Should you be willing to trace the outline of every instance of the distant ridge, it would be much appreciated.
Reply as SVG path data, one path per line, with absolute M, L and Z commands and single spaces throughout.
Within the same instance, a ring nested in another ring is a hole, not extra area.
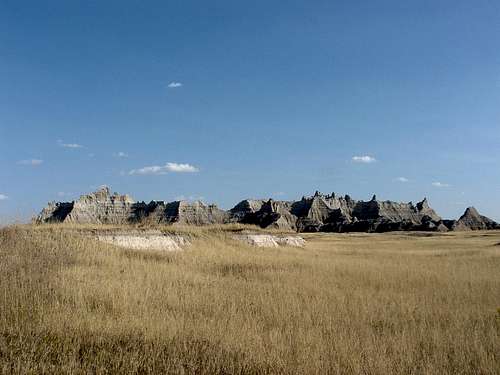
M 327 195 L 316 192 L 312 197 L 303 197 L 300 201 L 260 200 L 243 200 L 230 210 L 225 211 L 212 204 L 208 205 L 200 201 L 183 201 L 167 202 L 161 201 L 135 202 L 129 195 L 111 194 L 108 187 L 103 187 L 95 192 L 81 196 L 78 200 L 70 202 L 50 202 L 33 221 L 38 224 L 60 222 L 100 224 L 153 223 L 197 225 L 236 223 L 253 224 L 261 227 L 302 232 L 370 232 L 405 231 L 455 231 L 500 229 L 500 225 L 494 221 L 479 214 L 475 208 L 469 207 L 458 220 L 443 220 L 430 206 L 426 198 L 415 204 L 390 201 L 378 201 L 375 194 L 370 201 L 353 200 L 349 195 L 338 196 L 334 193 Z

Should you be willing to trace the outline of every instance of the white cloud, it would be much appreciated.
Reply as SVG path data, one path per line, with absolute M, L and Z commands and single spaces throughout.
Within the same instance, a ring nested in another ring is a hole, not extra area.
M 200 171 L 198 168 L 189 164 L 173 163 L 169 162 L 162 166 L 148 166 L 138 169 L 134 169 L 129 172 L 130 175 L 161 175 L 165 174 L 169 172 L 184 173 L 192 173 Z
M 64 142 L 60 140 L 56 141 L 58 142 L 59 146 L 66 148 L 76 149 L 77 148 L 83 148 L 83 146 L 79 144 L 75 143 L 64 143 Z
M 38 166 L 39 165 L 43 163 L 43 160 L 39 159 L 29 159 L 25 160 L 21 160 L 17 162 L 17 164 L 22 165 Z
M 198 168 L 188 164 L 170 163 L 170 162 L 166 164 L 167 169 L 172 172 L 186 172 L 190 173 L 194 172 L 198 172 L 199 170 Z
M 395 180 L 399 182 L 405 183 L 409 181 L 406 177 L 397 177 Z
M 364 156 L 353 156 L 352 159 L 354 162 L 363 163 L 372 163 L 376 161 L 376 160 L 374 157 L 366 155 L 362 155 Z
M 170 88 L 178 88 L 183 86 L 183 85 L 181 82 L 177 82 L 173 81 L 168 84 L 169 89 Z
M 120 151 L 120 152 L 115 153 L 112 155 L 118 158 L 127 158 L 128 156 L 128 154 L 124 152 Z
M 440 188 L 450 187 L 451 185 L 446 183 L 438 182 L 432 182 L 432 186 Z
M 0 200 L 7 200 L 8 198 L 8 196 L 3 194 L 0 194 Z

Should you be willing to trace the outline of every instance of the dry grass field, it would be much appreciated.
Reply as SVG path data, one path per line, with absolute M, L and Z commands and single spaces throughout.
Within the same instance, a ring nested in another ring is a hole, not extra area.
M 0 229 L 0 373 L 134 373 L 281 374 L 500 374 L 500 232 L 474 232 L 433 235 L 405 233 L 373 234 L 315 234 L 306 236 L 308 242 L 305 248 L 261 249 L 234 242 L 225 228 L 182 229 L 194 238 L 192 247 L 182 252 L 168 253 L 129 251 L 101 243 L 77 233 L 79 228 L 47 225 L 42 227 L 14 226 Z

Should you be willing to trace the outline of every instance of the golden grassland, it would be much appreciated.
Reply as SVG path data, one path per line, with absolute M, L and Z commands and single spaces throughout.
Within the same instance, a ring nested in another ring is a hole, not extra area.
M 175 253 L 141 252 L 121 249 L 96 241 L 83 233 L 94 227 L 49 225 L 45 226 L 13 226 L 0 229 L 0 373 L 200 373 L 235 374 L 239 373 L 354 374 L 500 374 L 500 232 L 474 232 L 428 235 L 413 233 L 366 234 L 310 234 L 305 248 L 255 248 L 230 240 L 230 233 L 243 227 L 172 228 L 193 237 L 193 245 L 184 251 Z

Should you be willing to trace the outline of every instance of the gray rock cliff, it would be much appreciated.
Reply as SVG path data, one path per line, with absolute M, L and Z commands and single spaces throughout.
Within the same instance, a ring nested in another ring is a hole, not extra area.
M 166 202 L 162 201 L 136 202 L 127 195 L 111 194 L 106 186 L 93 193 L 84 195 L 74 202 L 50 202 L 33 221 L 37 223 L 65 222 L 76 223 L 109 224 L 140 223 L 157 223 L 191 225 L 201 225 L 235 223 L 251 224 L 266 228 L 303 232 L 381 232 L 406 230 L 423 231 L 474 230 L 500 229 L 500 225 L 488 218 L 481 215 L 472 206 L 457 220 L 443 220 L 430 206 L 426 198 L 417 204 L 377 200 L 376 195 L 369 201 L 353 200 L 350 196 L 324 195 L 318 192 L 310 197 L 303 197 L 300 201 L 256 200 L 244 200 L 228 211 L 221 210 L 215 205 L 208 205 L 200 201 L 189 202 L 185 201 Z
M 500 224 L 499 224 L 485 216 L 479 214 L 479 212 L 473 207 L 468 207 L 465 211 L 463 215 L 456 221 L 452 223 L 451 229 L 459 231 L 476 230 L 481 230 L 500 229 Z

